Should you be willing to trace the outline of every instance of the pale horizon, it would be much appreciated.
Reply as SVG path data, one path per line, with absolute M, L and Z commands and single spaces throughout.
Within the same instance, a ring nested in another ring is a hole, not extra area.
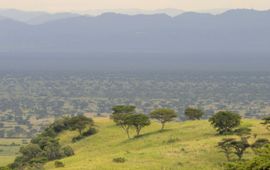
M 268 0 L 212 0 L 205 0 L 202 2 L 200 2 L 193 0 L 186 1 L 182 0 L 161 0 L 159 1 L 149 0 L 146 2 L 142 0 L 132 1 L 134 0 L 112 0 L 109 2 L 105 0 L 93 1 L 95 0 L 69 0 L 68 2 L 64 0 L 52 1 L 54 0 L 0 0 L 0 9 L 14 9 L 28 11 L 33 11 L 58 12 L 80 12 L 92 10 L 105 10 L 109 11 L 126 10 L 132 10 L 136 9 L 143 10 L 149 10 L 172 9 L 177 9 L 185 11 L 201 11 L 216 10 L 239 9 L 247 9 L 262 10 L 266 10 L 270 9 L 270 1 Z

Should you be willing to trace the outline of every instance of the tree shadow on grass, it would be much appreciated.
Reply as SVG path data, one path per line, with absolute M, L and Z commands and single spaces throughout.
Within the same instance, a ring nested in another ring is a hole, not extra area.
M 133 137 L 124 141 L 120 143 L 120 145 L 122 144 L 126 144 L 140 139 L 146 137 L 153 135 L 165 133 L 173 130 L 171 129 L 163 129 L 165 130 L 161 130 L 145 133 L 138 136 Z

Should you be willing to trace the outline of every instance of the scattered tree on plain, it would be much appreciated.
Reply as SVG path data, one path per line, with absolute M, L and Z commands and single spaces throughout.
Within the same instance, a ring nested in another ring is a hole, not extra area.
M 134 127 L 136 131 L 136 135 L 139 136 L 140 134 L 141 129 L 146 126 L 149 126 L 150 125 L 150 121 L 149 117 L 144 114 L 130 114 L 128 117 L 128 123 L 129 125 Z
M 114 106 L 112 109 L 113 113 L 112 113 L 111 117 L 116 124 L 116 125 L 121 127 L 126 133 L 128 137 L 129 138 L 130 138 L 130 134 L 129 131 L 131 127 L 130 120 L 129 121 L 129 116 L 135 113 L 135 111 L 136 107 L 134 106 L 126 105 L 128 106 L 122 105 L 117 105 L 119 106 Z
M 150 113 L 150 117 L 157 120 L 161 123 L 162 127 L 161 125 L 161 130 L 163 130 L 165 126 L 165 123 L 172 121 L 173 119 L 177 117 L 177 115 L 175 111 L 171 109 L 163 108 L 162 109 L 158 109 L 153 111 Z
M 236 140 L 235 138 L 230 138 L 224 139 L 220 142 L 218 143 L 218 147 L 221 148 L 225 155 L 228 161 L 232 160 L 231 159 L 230 155 L 233 154 L 235 154 L 238 158 L 238 160 L 241 160 L 243 156 L 245 151 L 250 147 L 250 143 L 249 145 L 247 138 L 243 137 L 241 137 L 240 140 Z
M 219 134 L 229 134 L 233 132 L 233 128 L 234 128 L 240 125 L 240 122 L 241 118 L 239 114 L 227 111 L 220 111 L 214 115 L 209 119 L 210 123 L 216 128 Z
M 120 126 L 126 133 L 128 137 L 129 138 L 130 138 L 130 134 L 129 131 L 131 127 L 129 121 L 129 116 L 132 114 L 128 113 L 126 114 L 120 113 L 118 114 L 114 114 L 110 117 L 113 119 L 117 126 Z
M 240 138 L 242 139 L 233 141 L 232 140 L 231 144 L 234 149 L 234 154 L 237 155 L 238 159 L 241 160 L 244 154 L 244 153 L 250 146 L 247 140 L 247 138 L 243 137 Z

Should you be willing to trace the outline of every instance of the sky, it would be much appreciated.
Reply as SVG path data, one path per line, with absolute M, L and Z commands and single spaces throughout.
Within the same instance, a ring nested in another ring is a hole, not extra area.
M 83 11 L 101 9 L 133 9 L 154 10 L 159 9 L 170 8 L 179 9 L 187 11 L 196 11 L 216 9 L 229 9 L 244 8 L 262 10 L 270 9 L 270 0 L 0 0 L 0 8 L 8 8 L 24 10 L 33 11 L 63 12 L 79 11 Z

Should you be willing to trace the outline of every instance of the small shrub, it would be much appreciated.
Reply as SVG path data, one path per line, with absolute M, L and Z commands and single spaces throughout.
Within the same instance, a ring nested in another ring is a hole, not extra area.
M 73 138 L 72 137 L 72 142 L 74 142 L 74 143 L 79 141 L 85 138 L 86 137 L 91 136 L 97 133 L 97 130 L 94 128 L 93 127 L 89 128 L 86 132 L 84 132 L 80 135 Z
M 55 163 L 54 163 L 56 168 L 64 167 L 65 166 L 63 162 L 59 161 L 55 161 Z
M 90 127 L 92 128 L 90 128 L 85 132 L 81 135 L 87 137 L 95 134 L 97 133 L 97 132 L 96 128 Z
M 114 157 L 113 162 L 118 163 L 122 163 L 126 162 L 126 159 L 122 157 L 117 157 L 119 158 L 115 158 Z
M 63 156 L 67 157 L 75 155 L 74 154 L 74 153 L 73 149 L 69 146 L 64 146 L 66 147 L 62 148 L 63 154 Z
M 177 164 L 178 166 L 182 166 L 185 165 L 181 162 L 178 162 Z
M 85 137 L 81 135 L 78 136 L 74 137 L 73 136 L 72 141 L 73 143 L 77 142 L 83 139 Z

